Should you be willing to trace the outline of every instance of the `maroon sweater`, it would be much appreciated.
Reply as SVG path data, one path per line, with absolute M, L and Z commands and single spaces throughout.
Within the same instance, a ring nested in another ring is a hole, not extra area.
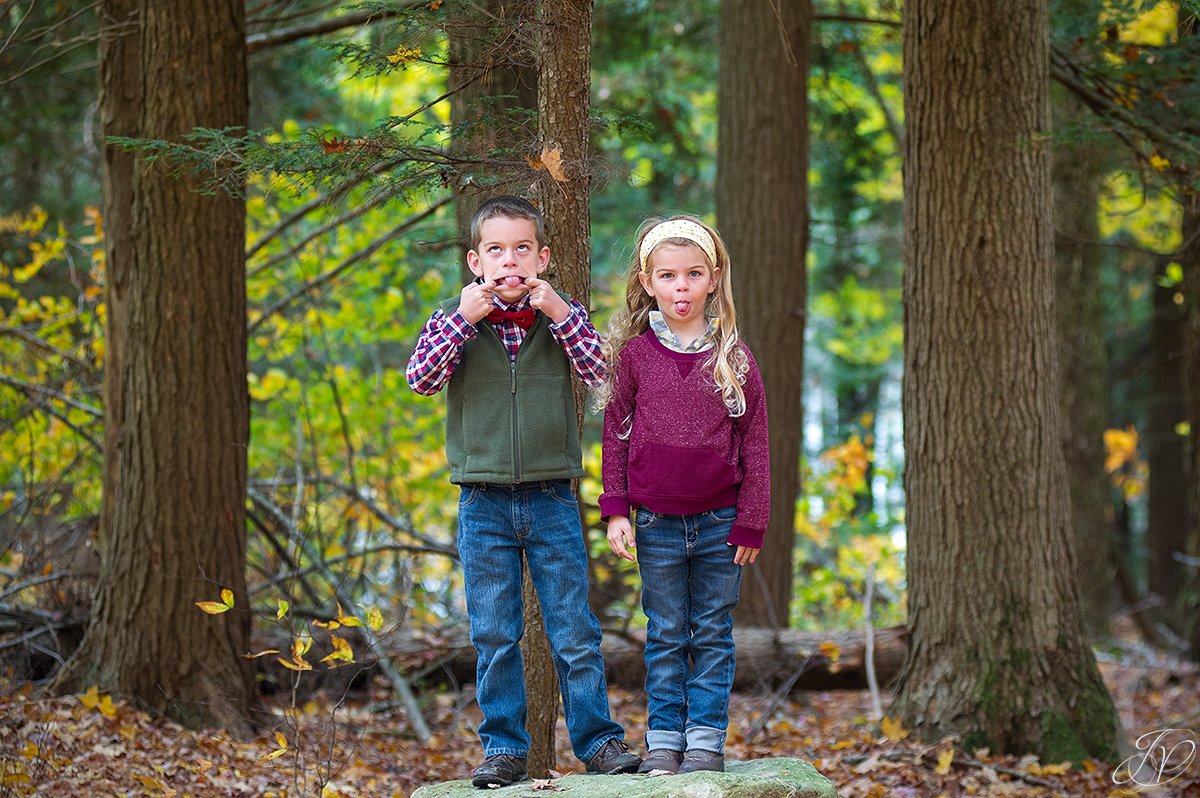
M 618 357 L 613 395 L 604 413 L 602 477 L 604 491 L 599 500 L 602 516 L 630 515 L 631 507 L 642 506 L 654 513 L 690 515 L 736 504 L 737 514 L 728 543 L 761 548 L 771 508 L 767 413 L 761 376 L 750 350 L 742 344 L 751 364 L 744 383 L 746 413 L 731 418 L 712 382 L 711 371 L 703 367 L 712 352 L 678 353 L 664 346 L 651 329 L 629 341 Z M 623 440 L 619 433 L 627 428 L 632 430 Z

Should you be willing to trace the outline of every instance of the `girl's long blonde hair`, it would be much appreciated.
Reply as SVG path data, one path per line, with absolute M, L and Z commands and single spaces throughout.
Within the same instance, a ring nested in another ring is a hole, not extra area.
M 715 392 L 721 397 L 731 417 L 745 414 L 746 406 L 743 386 L 749 363 L 738 336 L 728 253 L 720 236 L 712 227 L 693 217 L 680 215 L 664 219 L 651 218 L 644 222 L 638 230 L 631 266 L 627 280 L 624 306 L 613 313 L 603 347 L 608 366 L 605 381 L 595 389 L 595 405 L 598 411 L 607 406 L 613 395 L 619 357 L 630 340 L 649 329 L 649 312 L 658 308 L 656 300 L 645 291 L 638 277 L 643 271 L 640 256 L 643 239 L 658 223 L 680 219 L 691 221 L 705 229 L 712 238 L 715 246 L 716 262 L 708 265 L 717 271 L 717 289 L 706 299 L 705 316 L 714 320 L 714 345 L 704 367 L 711 372 Z M 671 237 L 659 242 L 646 258 L 646 274 L 652 267 L 653 252 L 663 245 L 692 246 L 703 253 L 703 248 L 690 239 Z M 622 426 L 628 429 L 628 420 Z

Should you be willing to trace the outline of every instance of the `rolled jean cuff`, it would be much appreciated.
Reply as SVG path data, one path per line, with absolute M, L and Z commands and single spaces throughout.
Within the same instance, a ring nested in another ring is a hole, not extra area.
M 528 759 L 528 751 L 524 751 L 515 748 L 499 746 L 501 747 L 495 747 L 489 750 L 485 749 L 484 754 L 485 758 L 503 754 L 518 757 L 524 759 Z
M 723 755 L 726 734 L 724 730 L 709 727 L 695 726 L 686 729 L 686 750 L 698 749 L 712 752 Z
M 685 750 L 686 739 L 684 734 L 678 732 L 647 730 L 645 737 L 646 750 L 664 749 L 681 752 Z

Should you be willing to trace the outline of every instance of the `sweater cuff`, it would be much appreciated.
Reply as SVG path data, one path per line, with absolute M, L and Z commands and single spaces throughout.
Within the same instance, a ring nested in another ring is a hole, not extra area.
M 627 495 L 604 495 L 599 498 L 598 502 L 601 514 L 601 520 L 606 521 L 609 517 L 618 515 L 629 517 L 631 508 Z
M 729 545 L 742 546 L 752 548 L 761 549 L 763 545 L 765 534 L 765 530 L 752 529 L 735 523 L 732 528 L 728 540 Z

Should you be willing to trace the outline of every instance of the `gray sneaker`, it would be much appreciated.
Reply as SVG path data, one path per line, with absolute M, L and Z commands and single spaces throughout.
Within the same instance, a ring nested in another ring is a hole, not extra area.
M 667 749 L 651 749 L 647 754 L 638 770 L 639 773 L 663 772 L 671 774 L 677 773 L 684 756 L 683 752 Z
M 725 771 L 723 754 L 700 749 L 691 749 L 686 752 L 677 771 L 680 774 L 703 771 L 712 771 L 721 772 Z

